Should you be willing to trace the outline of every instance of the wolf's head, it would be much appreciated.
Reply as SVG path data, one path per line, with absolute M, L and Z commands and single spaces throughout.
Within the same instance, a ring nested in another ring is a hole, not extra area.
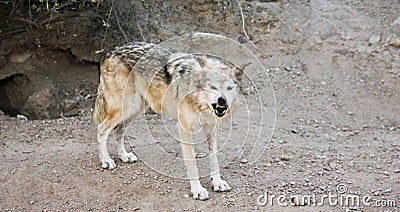
M 239 67 L 222 60 L 222 59 L 203 56 L 195 56 L 195 58 L 201 67 L 196 85 L 199 90 L 198 101 L 200 101 L 203 105 L 207 105 L 207 110 L 211 110 L 218 117 L 223 117 L 232 113 L 232 109 L 236 102 L 236 99 L 239 94 L 239 89 L 238 87 L 243 75 L 243 70 L 246 66 Z

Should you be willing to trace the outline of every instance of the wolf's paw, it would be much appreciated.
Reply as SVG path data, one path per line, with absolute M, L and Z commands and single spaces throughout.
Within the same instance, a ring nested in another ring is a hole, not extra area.
M 107 168 L 111 170 L 115 168 L 116 168 L 116 164 L 115 164 L 114 160 L 113 160 L 109 157 L 107 158 L 103 158 L 101 161 L 102 165 L 101 166 L 102 168 L 107 169 Z
M 132 153 L 123 153 L 125 154 L 120 154 L 119 156 L 121 160 L 125 163 L 127 163 L 136 162 L 138 160 L 137 156 L 136 156 Z
M 197 200 L 205 200 L 209 199 L 209 195 L 207 189 L 201 186 L 200 187 L 194 188 L 191 189 L 192 195 L 193 193 L 193 198 Z
M 213 179 L 211 183 L 212 183 L 213 189 L 215 191 L 221 192 L 228 191 L 231 189 L 227 182 L 226 181 L 221 179 L 222 178 L 216 178 L 218 179 Z

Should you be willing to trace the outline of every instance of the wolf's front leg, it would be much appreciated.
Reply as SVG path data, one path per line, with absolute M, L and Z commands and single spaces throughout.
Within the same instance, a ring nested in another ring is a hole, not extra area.
M 204 130 L 207 136 L 207 140 L 209 145 L 210 155 L 209 154 L 210 160 L 210 175 L 211 181 L 213 188 L 214 191 L 225 192 L 223 191 L 228 191 L 231 189 L 227 182 L 221 178 L 220 173 L 219 165 L 217 155 L 218 150 L 217 145 L 217 141 L 214 136 L 216 132 L 218 127 L 206 126 L 204 126 Z
M 208 199 L 209 197 L 208 191 L 202 186 L 199 180 L 199 176 L 198 171 L 196 164 L 195 153 L 193 145 L 193 140 L 192 133 L 189 132 L 184 129 L 178 124 L 179 133 L 180 135 L 183 158 L 184 161 L 186 166 L 187 172 L 187 177 L 189 178 L 191 186 L 191 193 L 193 194 L 193 198 L 195 199 L 204 200 Z

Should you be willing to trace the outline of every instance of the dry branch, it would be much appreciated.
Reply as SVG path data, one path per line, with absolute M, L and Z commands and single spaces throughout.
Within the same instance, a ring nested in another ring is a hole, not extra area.
M 13 18 L 12 19 L 12 20 L 19 21 L 27 24 L 33 26 L 38 29 L 42 27 L 37 23 L 33 21 L 28 20 L 23 18 L 17 17 Z

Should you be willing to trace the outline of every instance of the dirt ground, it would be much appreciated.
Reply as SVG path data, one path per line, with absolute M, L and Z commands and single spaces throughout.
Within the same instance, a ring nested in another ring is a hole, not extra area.
M 361 1 L 351 0 L 311 0 L 306 1 L 250 2 L 260 12 L 254 15 L 254 25 L 246 24 L 246 30 L 256 48 L 249 42 L 242 44 L 250 49 L 266 68 L 265 73 L 257 76 L 257 81 L 271 81 L 277 103 L 267 102 L 268 110 L 276 111 L 276 122 L 271 140 L 265 139 L 266 150 L 261 158 L 254 164 L 240 158 L 231 160 L 231 152 L 220 151 L 222 177 L 229 182 L 232 188 L 231 192 L 221 193 L 211 192 L 209 179 L 205 177 L 200 180 L 210 192 L 211 199 L 204 201 L 193 200 L 190 196 L 189 182 L 160 173 L 152 164 L 168 169 L 168 160 L 148 154 L 153 146 L 161 146 L 179 157 L 179 143 L 155 143 L 146 130 L 155 131 L 161 124 L 157 115 L 150 116 L 149 120 L 139 119 L 130 126 L 126 143 L 136 147 L 135 151 L 141 160 L 132 164 L 125 164 L 117 160 L 113 145 L 110 152 L 117 162 L 117 168 L 111 171 L 102 169 L 99 162 L 95 127 L 92 123 L 91 114 L 95 86 L 84 95 L 91 94 L 77 116 L 47 120 L 25 120 L 21 118 L 0 115 L 0 211 L 54 211 L 58 210 L 89 211 L 246 211 L 254 210 L 285 211 L 400 211 L 400 3 L 396 0 Z M 291 195 L 316 197 L 305 206 L 293 206 L 290 201 Z M 272 26 L 261 21 L 266 7 L 277 17 L 277 22 Z M 234 129 L 239 131 L 245 121 L 239 117 L 234 123 Z M 271 94 L 260 92 L 259 97 L 268 99 Z M 345 202 L 350 198 L 357 199 L 361 202 Z M 246 98 L 255 99 L 258 95 L 250 94 Z M 173 122 L 166 119 L 167 126 L 173 126 Z

